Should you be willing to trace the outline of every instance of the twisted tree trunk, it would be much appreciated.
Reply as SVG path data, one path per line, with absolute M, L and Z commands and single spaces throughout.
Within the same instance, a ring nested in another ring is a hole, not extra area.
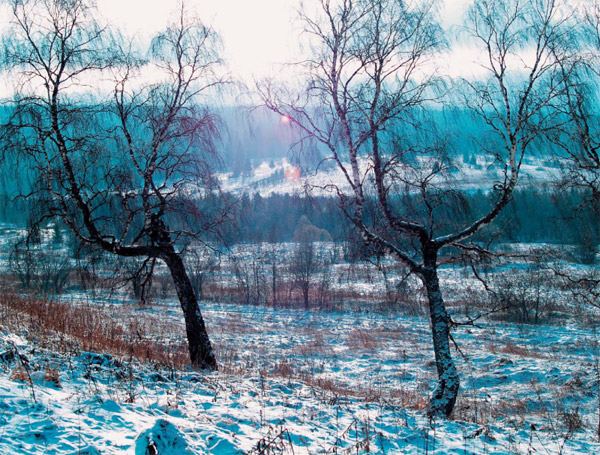
M 435 358 L 438 375 L 438 383 L 430 400 L 430 415 L 447 417 L 452 413 L 457 397 L 460 386 L 459 376 L 450 350 L 450 318 L 447 312 L 440 288 L 437 270 L 437 258 L 432 258 L 433 262 L 426 256 L 426 268 L 421 274 L 421 278 L 426 288 L 428 301 Z M 433 255 L 437 257 L 437 252 Z
M 172 276 L 176 290 L 184 316 L 191 364 L 202 369 L 217 370 L 217 365 L 210 341 L 192 284 L 188 276 L 182 259 L 176 252 L 172 244 L 168 245 L 163 245 L 163 252 L 160 257 L 166 264 Z
M 150 219 L 150 238 L 157 249 L 157 256 L 164 261 L 168 268 L 172 277 L 184 316 L 191 364 L 202 369 L 217 370 L 217 364 L 193 286 L 190 280 L 181 257 L 176 251 L 168 229 L 162 220 L 154 214 Z

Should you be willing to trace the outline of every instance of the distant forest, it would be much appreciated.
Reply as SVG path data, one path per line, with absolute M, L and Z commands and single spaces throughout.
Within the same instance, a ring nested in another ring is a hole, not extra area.
M 587 194 L 575 190 L 565 191 L 553 187 L 545 188 L 526 187 L 518 191 L 496 223 L 474 239 L 482 241 L 492 239 L 496 242 L 512 242 L 566 244 L 578 247 L 581 253 L 580 261 L 589 262 L 594 257 L 585 258 L 587 252 L 593 256 L 594 247 L 600 243 L 600 220 L 598 208 L 587 202 Z M 219 235 L 207 239 L 229 246 L 240 243 L 274 243 L 295 241 L 294 234 L 305 216 L 311 224 L 327 232 L 332 241 L 340 242 L 352 239 L 360 243 L 360 239 L 349 222 L 340 211 L 336 199 L 325 197 L 308 197 L 299 195 L 275 194 L 264 198 L 257 194 L 251 196 L 246 194 L 232 199 L 228 217 L 218 230 Z M 2 197 L 0 201 L 0 221 L 26 227 L 33 217 L 36 208 L 27 200 Z M 461 192 L 461 207 L 453 207 L 463 216 L 467 213 L 473 218 L 489 205 L 490 195 L 483 191 Z M 412 202 L 409 197 L 395 200 L 397 204 L 411 206 Z M 449 224 L 456 222 L 453 216 L 459 213 L 447 212 L 445 222 Z M 212 199 L 204 205 L 215 204 Z M 168 223 L 178 223 L 172 219 Z

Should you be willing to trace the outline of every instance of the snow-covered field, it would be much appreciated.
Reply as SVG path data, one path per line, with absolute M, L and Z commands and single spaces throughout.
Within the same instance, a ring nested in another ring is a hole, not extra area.
M 430 421 L 426 415 L 427 396 L 434 385 L 435 372 L 426 319 L 416 316 L 362 312 L 324 313 L 205 303 L 204 314 L 221 363 L 220 372 L 205 373 L 161 367 L 74 348 L 59 350 L 46 342 L 42 348 L 31 329 L 13 333 L 0 329 L 0 454 L 222 454 L 251 453 L 271 454 L 366 453 L 405 454 L 600 454 L 597 434 L 599 402 L 598 361 L 600 357 L 598 335 L 591 327 L 528 326 L 485 322 L 481 327 L 459 327 L 453 335 L 463 355 L 455 351 L 462 378 L 462 393 L 451 421 Z M 104 306 L 118 320 L 142 316 L 173 324 L 173 333 L 157 333 L 164 343 L 180 343 L 183 332 L 180 313 L 174 301 L 153 307 Z
M 331 308 L 347 308 L 342 312 L 305 311 L 219 303 L 225 298 L 203 303 L 203 313 L 220 362 L 220 372 L 204 373 L 168 365 L 155 365 L 99 348 L 94 351 L 58 332 L 49 338 L 33 317 L 24 316 L 19 324 L 2 325 L 4 301 L 0 301 L 0 454 L 133 454 L 137 455 L 378 453 L 385 454 L 600 454 L 600 343 L 593 311 L 582 311 L 549 270 L 524 261 L 496 264 L 490 277 L 498 298 L 505 290 L 504 279 L 514 295 L 540 307 L 541 320 L 555 325 L 512 324 L 488 319 L 477 320 L 479 326 L 458 326 L 453 332 L 456 343 L 455 355 L 463 383 L 453 418 L 448 421 L 430 421 L 425 410 L 436 376 L 428 326 L 417 281 L 409 280 L 397 289 L 402 275 L 387 262 L 389 285 L 401 294 L 398 305 L 412 314 L 382 310 L 373 303 L 385 293 L 384 278 L 370 263 L 344 264 L 339 245 L 318 243 L 315 251 L 339 257 L 332 264 L 329 289 L 354 294 L 357 301 Z M 105 296 L 100 288 L 95 298 L 73 286 L 63 299 L 79 311 L 102 311 L 107 324 L 122 324 L 131 338 L 179 348 L 185 342 L 181 313 L 175 300 L 155 298 L 152 306 L 136 306 L 125 289 Z M 442 266 L 440 276 L 447 301 L 457 322 L 468 308 L 472 316 L 485 311 L 490 298 L 466 266 Z M 232 259 L 225 256 L 211 278 L 214 291 L 236 285 Z M 237 245 L 232 254 L 246 264 L 267 246 Z M 127 330 L 128 321 L 143 320 L 150 333 Z M 573 274 L 590 272 L 581 265 L 555 262 Z M 281 244 L 274 253 L 281 257 L 290 257 L 294 244 Z M 22 231 L 4 225 L 5 238 L 14 238 Z M 507 250 L 530 253 L 531 246 L 516 244 Z M 7 245 L 0 245 L 0 263 L 7 264 Z M 43 245 L 48 245 L 53 231 L 42 231 Z M 51 252 L 67 253 L 59 243 Z

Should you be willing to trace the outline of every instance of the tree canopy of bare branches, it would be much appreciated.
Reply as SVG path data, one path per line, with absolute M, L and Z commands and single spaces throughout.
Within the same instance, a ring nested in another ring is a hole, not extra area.
M 565 126 L 552 136 L 554 143 L 558 145 L 565 155 L 566 185 L 587 191 L 591 194 L 591 202 L 600 209 L 600 130 L 598 126 L 600 101 L 597 96 L 600 80 L 600 3 L 592 1 L 576 15 L 581 25 L 579 36 L 576 36 L 577 42 L 573 42 L 571 58 L 561 62 L 564 77 L 565 89 L 563 99 L 564 116 L 570 120 Z

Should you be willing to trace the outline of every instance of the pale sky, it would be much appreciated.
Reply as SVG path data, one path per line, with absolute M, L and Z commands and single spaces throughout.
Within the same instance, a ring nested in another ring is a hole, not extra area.
M 223 56 L 233 77 L 249 84 L 261 78 L 282 75 L 282 63 L 300 60 L 298 37 L 302 28 L 297 18 L 297 11 L 300 6 L 300 0 L 187 0 L 206 24 L 213 26 L 221 36 L 224 47 Z M 129 35 L 148 38 L 165 27 L 178 5 L 178 0 L 96 0 L 101 15 L 115 26 L 123 30 Z M 452 76 L 466 75 L 471 69 L 476 70 L 481 68 L 473 63 L 474 59 L 469 49 L 462 47 L 452 51 L 451 55 L 444 58 L 442 64 L 446 73 Z M 463 13 L 470 0 L 441 0 L 440 16 L 446 29 L 461 24 Z M 10 18 L 9 12 L 4 4 L 0 8 L 0 32 L 6 30 L 7 22 Z M 303 0 L 309 5 L 314 0 Z
M 298 35 L 300 31 L 300 25 L 297 20 L 297 10 L 300 5 L 300 0 L 194 0 L 190 3 L 195 6 L 205 23 L 213 25 L 220 34 L 224 44 L 224 55 L 234 76 L 239 77 L 249 83 L 255 78 L 271 76 L 281 70 L 280 63 L 298 60 Z M 164 27 L 168 18 L 177 4 L 177 0 L 97 0 L 98 6 L 104 16 L 112 23 L 132 33 L 150 35 Z M 460 24 L 464 11 L 470 0 L 443 0 L 440 14 L 446 27 Z M 468 57 L 461 54 L 461 58 Z
M 195 6 L 200 16 L 206 24 L 211 25 L 219 32 L 224 44 L 224 55 L 233 74 L 248 81 L 255 77 L 259 78 L 267 76 L 274 71 L 273 64 L 284 63 L 297 54 L 297 30 L 293 30 L 296 23 L 296 9 L 299 5 L 299 0 L 195 0 L 190 3 Z M 177 0 L 97 0 L 99 8 L 105 17 L 115 25 L 122 27 L 130 33 L 152 34 L 165 26 L 167 20 L 177 4 Z

